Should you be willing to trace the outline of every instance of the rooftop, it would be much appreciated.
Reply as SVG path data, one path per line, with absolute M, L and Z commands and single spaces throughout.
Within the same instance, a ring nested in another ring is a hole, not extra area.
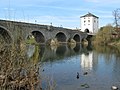
M 91 13 L 87 12 L 89 13 L 80 17 L 80 18 L 85 17 L 92 17 L 90 16 L 98 18 L 100 18 L 96 16 Z

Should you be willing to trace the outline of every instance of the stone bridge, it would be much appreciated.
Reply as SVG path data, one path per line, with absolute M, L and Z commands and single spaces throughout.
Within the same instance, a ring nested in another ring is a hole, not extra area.
M 82 32 L 78 30 L 66 29 L 67 28 L 57 27 L 46 25 L 42 25 L 29 23 L 21 22 L 12 21 L 4 20 L 0 20 L 0 33 L 3 37 L 7 43 L 15 42 L 18 38 L 23 38 L 21 39 L 26 40 L 28 36 L 32 34 L 35 38 L 38 43 L 42 43 L 44 44 L 52 40 L 57 39 L 58 42 L 65 43 L 69 42 L 72 38 L 74 40 L 78 43 L 81 43 L 82 40 L 87 37 L 87 34 Z

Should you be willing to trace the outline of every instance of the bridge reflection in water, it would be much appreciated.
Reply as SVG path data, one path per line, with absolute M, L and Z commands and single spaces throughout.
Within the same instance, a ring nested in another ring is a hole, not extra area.
M 119 79 L 120 81 L 120 69 L 119 71 L 120 65 L 120 56 L 118 52 L 118 54 L 115 54 L 116 50 L 114 49 L 109 48 L 105 47 L 99 48 L 100 47 L 95 48 L 95 46 L 93 51 L 92 48 L 88 46 L 89 47 L 84 47 L 83 45 L 79 44 L 75 47 L 70 47 L 66 45 L 62 45 L 58 47 L 50 47 L 40 46 L 39 56 L 40 55 L 41 55 L 38 61 L 42 61 L 42 67 L 44 70 L 45 71 L 41 72 L 43 81 L 42 84 L 43 88 L 46 87 L 46 82 L 49 77 L 51 81 L 53 81 L 55 80 L 56 85 L 56 89 L 54 90 L 81 90 L 85 89 L 92 90 L 108 90 L 110 89 L 112 85 L 116 85 L 120 84 Z M 89 88 L 80 87 L 84 85 L 84 84 L 89 86 Z M 79 79 L 76 78 L 77 75 L 77 71 L 79 74 Z M 89 73 L 86 75 L 84 75 L 85 72 Z M 119 57 L 117 57 L 118 55 Z M 53 80 L 51 80 L 52 78 Z M 55 82 L 51 82 L 53 83 Z M 47 77 L 47 80 L 46 79 Z
M 83 52 L 82 48 L 83 49 L 81 44 L 77 44 L 75 47 L 71 47 L 65 44 L 66 45 L 61 45 L 57 47 L 55 46 L 51 46 L 53 47 L 41 45 L 39 47 L 39 58 L 38 63 L 39 61 L 46 62 L 50 60 L 52 60 L 52 61 L 61 59 L 65 57 L 69 57 L 82 53 Z M 27 54 L 29 58 L 30 57 L 33 56 L 33 55 L 35 51 L 35 47 L 37 46 L 33 45 L 29 45 L 28 48 Z
M 41 62 L 54 61 L 59 60 L 73 56 L 78 55 L 80 55 L 81 59 L 81 60 L 80 64 L 82 68 L 86 71 L 86 70 L 90 70 L 92 69 L 93 61 L 93 52 L 89 51 L 91 50 L 91 47 L 90 46 L 86 47 L 82 47 L 84 46 L 82 44 L 78 44 L 74 47 L 71 47 L 65 44 L 66 45 L 61 45 L 57 47 L 55 46 L 50 47 L 48 46 L 41 45 L 39 48 L 39 53 L 38 51 L 39 55 L 39 58 L 37 62 L 43 61 Z M 30 44 L 29 48 L 28 53 L 27 53 L 29 57 L 33 56 L 32 53 L 33 55 L 35 51 L 35 47 L 37 46 L 33 45 L 31 46 Z

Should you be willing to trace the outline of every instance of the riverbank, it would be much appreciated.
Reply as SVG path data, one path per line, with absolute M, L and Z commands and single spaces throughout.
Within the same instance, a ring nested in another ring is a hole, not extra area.
M 108 44 L 108 45 L 118 49 L 120 52 L 120 39 L 119 41 L 115 41 Z
M 120 40 L 115 40 L 117 41 L 112 41 L 108 43 L 98 43 L 94 41 L 92 41 L 92 45 L 95 46 L 108 46 L 112 47 L 116 49 L 120 52 Z

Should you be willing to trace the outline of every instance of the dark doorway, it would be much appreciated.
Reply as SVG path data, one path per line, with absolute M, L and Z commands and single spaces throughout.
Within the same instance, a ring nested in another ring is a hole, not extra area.
M 89 29 L 85 29 L 85 32 L 88 33 L 89 33 Z

